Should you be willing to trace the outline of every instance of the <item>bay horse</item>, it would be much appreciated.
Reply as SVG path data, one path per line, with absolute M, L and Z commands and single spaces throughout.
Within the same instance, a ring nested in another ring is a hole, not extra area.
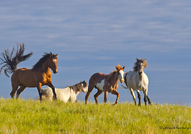
M 145 105 L 147 105 L 147 101 L 148 99 L 148 103 L 151 105 L 152 103 L 149 98 L 147 94 L 148 90 L 148 86 L 149 82 L 147 75 L 144 72 L 144 68 L 147 68 L 148 64 L 145 57 L 145 59 L 140 59 L 136 58 L 136 62 L 134 64 L 134 70 L 130 71 L 126 73 L 125 72 L 124 80 L 125 78 L 125 83 L 127 87 L 122 86 L 127 89 L 128 87 L 130 91 L 132 96 L 133 96 L 133 99 L 136 106 L 136 98 L 134 94 L 134 91 L 136 91 L 138 95 L 139 102 L 139 106 L 141 106 L 141 98 L 140 91 L 143 91 L 144 95 L 144 99 Z
M 98 104 L 97 98 L 103 91 L 104 93 L 104 101 L 106 104 L 107 100 L 107 93 L 111 93 L 116 95 L 117 96 L 116 100 L 114 104 L 117 104 L 118 102 L 119 97 L 119 93 L 117 92 L 118 84 L 119 79 L 122 84 L 124 81 L 124 70 L 125 66 L 122 68 L 119 64 L 116 66 L 116 70 L 115 70 L 109 74 L 97 73 L 94 74 L 90 77 L 89 82 L 88 91 L 85 97 L 85 104 L 87 104 L 87 100 L 88 100 L 90 94 L 94 87 L 98 90 L 94 97 L 96 104 Z
M 72 103 L 76 101 L 77 99 L 78 94 L 81 92 L 87 93 L 88 90 L 87 83 L 84 81 L 81 82 L 71 86 L 68 86 L 64 88 L 55 88 L 55 91 L 57 95 L 57 99 L 63 101 L 64 103 L 68 102 L 72 102 Z M 48 100 L 52 101 L 52 97 L 53 95 L 52 91 L 50 87 L 49 87 L 42 89 L 42 99 L 44 100 Z
M 13 99 L 17 90 L 17 93 L 16 98 L 18 98 L 21 92 L 27 87 L 37 87 L 40 98 L 41 101 L 42 99 L 41 86 L 46 85 L 47 85 L 52 88 L 52 91 L 54 95 L 55 100 L 56 98 L 55 88 L 53 85 L 51 80 L 52 76 L 50 69 L 52 70 L 55 75 L 58 71 L 57 66 L 57 55 L 59 54 L 54 55 L 50 52 L 51 53 L 45 53 L 41 59 L 34 65 L 32 69 L 24 68 L 17 69 L 17 65 L 21 62 L 26 60 L 33 54 L 32 52 L 26 55 L 22 55 L 24 54 L 25 47 L 24 44 L 19 44 L 21 45 L 17 45 L 17 49 L 14 57 L 13 55 L 15 51 L 14 46 L 12 51 L 9 55 L 9 50 L 7 49 L 6 48 L 4 53 L 2 53 L 3 58 L 0 58 L 0 59 L 2 62 L 0 64 L 5 64 L 2 68 L 1 66 L 0 72 L 4 69 L 5 74 L 9 77 L 8 73 L 13 73 L 11 77 L 12 89 L 11 93 L 10 94 Z M 18 88 L 19 86 L 19 90 Z

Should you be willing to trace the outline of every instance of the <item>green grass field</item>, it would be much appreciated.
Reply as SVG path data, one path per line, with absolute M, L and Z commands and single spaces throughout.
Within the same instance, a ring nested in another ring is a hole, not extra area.
M 72 103 L 65 103 L 58 101 L 48 102 L 44 101 L 40 103 L 39 101 L 18 99 L 18 100 L 9 99 L 5 99 L 1 98 L 0 103 L 0 133 L 5 134 L 56 134 L 54 133 L 63 134 L 72 134 L 76 133 L 91 134 L 123 134 L 132 133 L 136 134 L 141 133 L 146 133 L 150 134 L 154 133 L 191 133 L 191 107 L 178 105 L 172 105 L 166 104 L 162 105 L 154 104 L 151 106 L 146 106 L 142 105 L 142 107 L 134 106 L 134 103 L 120 103 L 114 106 L 110 103 L 96 105 L 94 102 L 88 102 L 88 105 L 86 105 L 82 102 Z

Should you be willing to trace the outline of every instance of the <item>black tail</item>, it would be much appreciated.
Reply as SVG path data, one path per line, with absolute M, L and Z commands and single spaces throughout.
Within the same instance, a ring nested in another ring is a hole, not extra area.
M 17 68 L 17 65 L 21 62 L 26 60 L 34 53 L 32 52 L 26 55 L 24 55 L 25 46 L 23 42 L 23 44 L 17 44 L 17 50 L 15 50 L 14 46 L 12 50 L 10 54 L 8 49 L 4 49 L 6 50 L 1 54 L 3 58 L 0 58 L 0 65 L 4 64 L 0 69 L 0 74 L 1 72 L 4 68 L 4 71 L 5 75 L 9 77 L 8 73 L 10 74 L 14 72 Z M 15 52 L 15 57 L 14 55 Z

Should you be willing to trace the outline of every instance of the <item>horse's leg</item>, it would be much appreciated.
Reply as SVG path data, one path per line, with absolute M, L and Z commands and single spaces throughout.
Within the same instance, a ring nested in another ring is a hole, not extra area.
M 57 98 L 56 91 L 55 93 L 55 88 L 51 82 L 49 82 L 48 85 L 52 90 L 53 94 L 53 99 L 56 100 Z
M 119 95 L 120 94 L 116 91 L 114 90 L 110 93 L 117 95 L 117 97 L 115 103 L 116 105 L 118 103 Z
M 145 90 L 143 91 L 144 95 L 144 97 L 145 107 L 147 104 L 147 98 L 148 98 L 147 94 L 147 90 Z M 149 98 L 149 100 L 150 100 L 150 99 Z
M 10 96 L 14 99 L 15 94 L 19 86 L 20 85 L 13 84 L 12 82 L 12 90 L 10 94 Z
M 103 91 L 99 90 L 98 90 L 96 94 L 95 93 L 94 98 L 97 105 L 98 103 L 97 99 L 98 97 Z
M 104 94 L 104 103 L 108 102 L 107 101 L 107 93 L 109 92 L 105 91 Z
M 18 88 L 16 98 L 17 100 L 19 96 L 22 91 L 25 91 L 23 90 L 27 87 L 22 85 L 21 85 L 19 89 Z
M 134 101 L 134 102 L 136 106 L 136 96 L 135 98 L 134 92 L 132 88 L 129 88 L 130 91 Z
M 42 84 L 40 83 L 38 83 L 37 87 L 39 95 L 40 101 L 42 101 L 42 93 L 41 88 Z
M 141 98 L 140 91 L 138 89 L 137 91 L 139 102 L 139 106 L 141 106 Z
M 89 83 L 88 90 L 88 91 L 85 97 L 85 104 L 87 104 L 87 101 L 92 90 L 93 90 L 94 86 L 90 86 L 90 85 Z
M 147 101 L 148 100 L 149 105 L 152 105 L 152 103 L 150 99 L 147 94 L 147 91 L 149 90 L 145 90 L 144 93 L 145 97 L 144 100 Z M 146 106 L 146 103 L 145 104 Z
M 148 101 L 151 106 L 152 104 L 152 103 L 149 97 L 147 96 Z

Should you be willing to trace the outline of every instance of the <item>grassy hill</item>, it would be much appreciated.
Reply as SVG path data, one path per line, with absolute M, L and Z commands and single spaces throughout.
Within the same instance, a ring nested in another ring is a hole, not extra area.
M 124 102 L 126 103 L 120 103 L 114 106 L 110 103 L 96 105 L 94 102 L 88 102 L 88 105 L 86 105 L 82 102 L 73 103 L 64 103 L 60 101 L 48 102 L 44 101 L 40 103 L 39 101 L 18 99 L 19 100 L 5 99 L 1 98 L 0 103 L 0 133 L 13 134 L 45 134 L 49 133 L 68 134 L 78 133 L 89 134 L 119 134 L 136 133 L 134 134 L 142 133 L 146 133 L 150 134 L 155 133 L 191 133 L 191 107 L 178 105 L 172 105 L 166 104 L 162 105 L 154 104 L 151 106 L 144 106 L 140 107 L 136 106 L 132 103 Z

